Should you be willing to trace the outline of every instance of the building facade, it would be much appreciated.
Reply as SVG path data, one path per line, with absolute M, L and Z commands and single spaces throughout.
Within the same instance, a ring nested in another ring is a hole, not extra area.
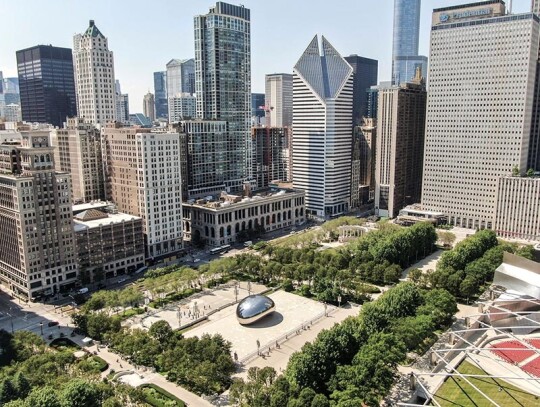
M 103 129 L 103 141 L 106 160 L 105 173 L 107 184 L 107 199 L 115 203 L 120 212 L 142 217 L 143 221 L 143 231 L 145 235 L 146 257 L 151 259 L 160 258 L 173 259 L 183 249 L 182 234 L 182 188 L 180 169 L 180 138 L 178 133 L 150 133 L 147 129 L 128 127 L 123 127 L 119 124 L 111 125 Z
M 265 125 L 272 127 L 292 127 L 293 95 L 293 75 L 286 73 L 265 74 L 265 108 L 266 112 Z
M 157 119 L 166 119 L 168 116 L 168 107 L 166 75 L 166 71 L 161 71 L 159 72 L 154 72 L 154 83 L 155 105 L 155 114 Z
M 352 67 L 354 76 L 353 79 L 353 126 L 358 126 L 363 124 L 363 117 L 366 116 L 368 108 L 368 97 L 367 93 L 370 88 L 378 83 L 378 61 L 356 55 L 351 55 L 344 58 Z
M 540 14 L 540 1 L 538 0 L 531 0 L 531 11 L 536 14 Z
M 154 96 L 152 93 L 148 92 L 143 98 L 143 114 L 149 118 L 152 122 L 154 122 L 156 118 L 155 113 L 155 101 Z
M 225 181 L 228 191 L 241 191 L 245 181 L 251 179 L 251 148 L 250 144 L 251 100 L 251 52 L 250 39 L 251 33 L 250 10 L 242 6 L 235 6 L 220 1 L 205 15 L 194 16 L 195 44 L 195 81 L 197 101 L 197 119 L 226 121 L 228 126 L 227 144 L 224 151 L 225 159 L 223 163 L 227 177 Z
M 498 183 L 496 216 L 495 229 L 498 235 L 505 238 L 513 238 L 539 241 L 540 237 L 540 178 L 536 177 L 513 177 L 509 176 L 500 178 Z
M 420 67 L 424 76 L 427 74 L 427 57 L 418 55 L 419 42 L 420 20 L 421 0 L 394 0 L 393 50 L 392 53 L 392 84 L 397 85 L 403 82 L 410 81 L 415 75 L 416 69 Z
M 61 128 L 67 117 L 75 117 L 77 113 L 72 51 L 68 48 L 54 47 L 50 45 L 40 45 L 22 50 L 16 52 L 22 115 L 24 120 L 28 122 L 48 123 Z M 7 101 L 6 105 L 14 102 Z
M 408 205 L 419 202 L 421 198 L 424 149 L 426 106 L 427 95 L 423 79 L 420 75 L 420 68 L 417 68 L 417 76 L 413 82 L 387 88 L 379 89 L 376 147 L 375 192 L 375 210 L 378 215 L 393 218 L 397 216 L 400 210 Z
M 72 118 L 67 121 L 66 127 L 62 129 L 56 129 L 51 132 L 51 142 L 54 149 L 54 155 L 55 167 L 57 171 L 71 174 L 73 202 L 78 203 L 87 202 L 105 199 L 105 185 L 101 137 L 99 129 L 94 125 L 78 118 Z
M 115 112 L 116 121 L 117 121 L 123 124 L 129 124 L 129 94 L 116 93 L 115 98 L 115 103 L 116 105 Z
M 252 127 L 253 167 L 253 174 L 256 184 L 256 189 L 267 189 L 272 181 L 290 181 L 289 177 L 290 140 L 290 128 L 264 127 Z
M 4 113 L 3 117 L 4 117 L 6 121 L 11 121 L 15 122 L 22 121 L 22 115 L 21 106 L 17 104 L 11 103 L 13 104 L 7 104 L 4 109 Z
M 515 167 L 522 176 L 528 168 L 538 169 L 538 117 L 537 112 L 538 96 L 538 68 L 540 28 L 539 17 L 532 13 L 507 15 L 503 1 L 493 1 L 433 10 L 432 22 L 430 65 L 430 87 L 427 105 L 427 116 L 422 205 L 425 209 L 446 213 L 450 224 L 471 228 L 495 228 L 497 197 L 499 178 L 511 175 Z M 477 56 L 473 61 L 469 56 L 473 54 Z
M 353 69 L 339 54 L 323 36 L 321 49 L 315 36 L 295 66 L 293 72 L 293 183 L 295 188 L 305 191 L 306 208 L 308 213 L 320 217 L 333 217 L 347 212 L 350 199 L 352 133 L 351 129 L 353 94 Z
M 75 69 L 75 77 L 78 111 L 78 115 L 93 124 L 106 125 L 104 124 L 116 121 L 115 80 L 113 52 L 108 49 L 108 40 L 99 30 L 92 19 L 88 28 L 83 34 L 78 34 L 74 36 L 73 60 Z
M 171 97 L 182 93 L 186 93 L 191 95 L 195 93 L 195 62 L 193 58 L 189 59 L 173 59 L 166 64 L 166 76 L 167 96 Z
M 354 209 L 359 208 L 373 201 L 375 188 L 376 136 L 377 127 L 376 124 L 376 119 L 370 118 L 363 118 L 363 126 L 355 126 L 353 130 L 353 134 L 351 172 L 351 200 L 350 207 Z
M 211 201 L 202 199 L 197 201 L 189 202 L 184 205 L 184 226 L 186 233 L 186 238 L 193 242 L 204 240 L 208 246 L 218 247 L 235 242 L 243 234 L 247 236 L 248 231 L 263 232 L 268 232 L 305 223 L 306 217 L 304 207 L 304 193 L 300 191 L 281 190 L 274 192 L 269 192 L 263 195 L 258 195 L 251 197 L 245 197 L 223 194 L 219 200 Z
M 82 284 L 94 283 L 123 274 L 132 273 L 145 266 L 144 239 L 142 218 L 135 216 L 116 212 L 108 213 L 102 210 L 94 209 L 87 209 L 74 215 L 73 225 L 76 243 L 80 279 Z M 74 205 L 74 212 L 77 212 L 77 205 Z
M 182 93 L 174 96 L 169 97 L 168 106 L 169 110 L 168 115 L 169 119 L 169 123 L 177 123 L 181 121 L 186 120 L 195 119 L 196 115 L 196 97 L 190 94 L 186 93 Z
M 26 299 L 38 299 L 44 296 L 67 291 L 75 285 L 78 273 L 71 213 L 71 191 L 69 174 L 56 172 L 54 166 L 53 148 L 50 144 L 49 129 L 0 135 L 0 239 L 2 243 L 0 250 L 0 279 L 16 296 Z
M 251 93 L 251 125 L 256 126 L 265 125 L 265 94 L 261 93 Z

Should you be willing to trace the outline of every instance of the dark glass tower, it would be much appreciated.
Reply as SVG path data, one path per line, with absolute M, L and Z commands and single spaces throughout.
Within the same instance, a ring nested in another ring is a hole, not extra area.
M 368 105 L 367 92 L 371 86 L 376 85 L 378 80 L 378 61 L 356 55 L 351 55 L 344 58 L 353 68 L 354 77 L 353 86 L 353 126 L 360 125 L 362 124 L 362 118 L 366 115 Z
M 166 75 L 166 71 L 160 71 L 158 72 L 154 72 L 154 83 L 155 105 L 155 112 L 156 118 L 168 118 L 168 103 L 167 96 Z
M 61 128 L 67 117 L 73 117 L 77 115 L 72 50 L 68 48 L 54 47 L 50 45 L 40 45 L 22 50 L 16 52 L 22 114 L 23 120 L 31 122 L 48 123 Z

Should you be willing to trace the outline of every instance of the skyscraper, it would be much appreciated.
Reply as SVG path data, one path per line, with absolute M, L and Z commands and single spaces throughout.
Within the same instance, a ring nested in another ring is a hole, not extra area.
M 53 130 L 51 137 L 51 141 L 54 148 L 54 159 L 56 171 L 70 173 L 72 182 L 72 198 L 75 203 L 81 203 L 105 199 L 105 187 L 101 137 L 99 129 L 94 125 L 86 122 L 79 118 L 69 118 L 65 128 Z
M 230 190 L 239 191 L 246 180 L 250 179 L 251 167 L 250 125 L 251 107 L 251 72 L 250 63 L 251 59 L 250 34 L 250 10 L 242 6 L 235 6 L 220 1 L 207 14 L 194 17 L 195 43 L 195 70 L 197 105 L 197 116 L 201 119 L 226 121 L 228 127 L 227 144 L 225 154 L 226 159 L 221 170 L 228 174 L 226 185 Z
M 115 80 L 115 117 L 118 122 L 125 124 L 129 123 L 129 98 L 128 94 L 122 94 L 121 90 L 121 86 L 119 80 Z
M 528 168 L 538 169 L 539 145 L 538 118 L 538 68 L 540 27 L 539 16 L 529 13 L 507 16 L 504 1 L 489 2 L 434 9 L 431 32 L 430 81 L 427 114 L 422 205 L 426 210 L 437 210 L 447 215 L 449 223 L 470 228 L 495 228 L 497 193 L 501 178 L 513 174 L 524 175 Z
M 251 98 L 251 122 L 252 126 L 256 126 L 265 124 L 265 93 L 252 93 Z
M 276 73 L 274 74 L 267 74 L 265 77 L 265 102 L 267 110 L 266 115 L 266 125 L 272 127 L 292 127 L 292 105 L 293 83 L 293 75 L 285 73 Z
M 397 85 L 410 80 L 414 77 L 417 67 L 421 67 L 424 76 L 426 75 L 427 69 L 427 57 L 418 55 L 420 18 L 421 0 L 394 0 L 394 15 L 393 38 L 392 65 L 392 84 Z
M 108 40 L 95 25 L 94 20 L 90 20 L 88 29 L 82 34 L 74 35 L 74 47 L 73 52 L 78 109 L 78 115 L 91 123 L 103 125 L 109 122 L 114 122 L 116 118 L 115 87 L 115 80 L 113 52 L 108 49 Z
M 289 133 L 291 129 L 280 127 L 252 127 L 252 134 L 253 160 L 253 175 L 258 189 L 264 189 L 268 188 L 270 183 L 277 180 L 284 181 L 289 181 Z
M 195 94 L 195 62 L 193 58 L 181 60 L 177 59 L 173 59 L 166 64 L 167 88 L 167 93 L 168 97 L 171 97 L 181 93 Z
M 152 122 L 155 120 L 155 103 L 154 96 L 152 93 L 148 92 L 143 98 L 143 114 L 149 118 Z
M 531 0 L 531 11 L 536 14 L 540 14 L 540 1 L 538 0 Z
M 378 95 L 378 107 L 375 170 L 375 210 L 378 215 L 392 218 L 396 217 L 401 209 L 408 205 L 419 202 L 421 197 L 426 108 L 426 102 L 427 94 L 419 66 L 416 77 L 411 81 L 387 88 L 380 88 Z
M 363 122 L 363 117 L 366 115 L 368 102 L 368 97 L 367 93 L 370 87 L 377 84 L 378 78 L 378 61 L 356 55 L 351 55 L 344 58 L 353 68 L 354 77 L 353 88 L 353 126 L 361 125 Z
M 67 117 L 77 116 L 72 51 L 68 48 L 54 47 L 50 45 L 40 45 L 22 50 L 16 52 L 23 121 L 24 120 L 30 122 L 49 123 L 60 128 Z
M 157 119 L 162 119 L 168 117 L 168 105 L 167 94 L 166 73 L 164 70 L 159 72 L 154 72 L 154 82 L 155 104 L 155 114 Z
M 347 211 L 350 197 L 351 169 L 353 81 L 353 69 L 339 54 L 323 35 L 320 49 L 317 36 L 315 36 L 296 64 L 293 71 L 293 179 L 294 187 L 305 191 L 307 209 L 311 214 L 323 217 L 337 216 Z
M 23 132 L 0 133 L 0 240 L 2 244 L 0 251 L 0 279 L 16 296 L 27 299 L 37 299 L 45 295 L 51 295 L 60 291 L 65 292 L 74 287 L 78 272 L 76 257 L 72 219 L 71 183 L 69 174 L 56 172 L 54 168 L 53 148 L 50 143 L 49 129 Z
M 196 116 L 196 100 L 195 96 L 187 93 L 183 93 L 169 98 L 169 113 L 168 115 L 169 119 L 169 123 L 177 123 L 184 120 L 194 119 Z

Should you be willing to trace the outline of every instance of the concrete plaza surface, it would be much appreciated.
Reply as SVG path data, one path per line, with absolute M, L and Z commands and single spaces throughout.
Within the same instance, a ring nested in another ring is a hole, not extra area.
M 201 336 L 205 334 L 221 334 L 224 338 L 232 343 L 232 353 L 236 352 L 239 361 L 256 351 L 258 340 L 263 351 L 265 345 L 274 342 L 279 338 L 289 332 L 302 329 L 302 325 L 308 322 L 324 312 L 325 308 L 323 304 L 306 298 L 282 291 L 278 291 L 268 296 L 276 303 L 276 312 L 248 326 L 241 326 L 236 319 L 236 305 L 228 307 L 210 316 L 207 322 L 185 333 L 185 337 Z

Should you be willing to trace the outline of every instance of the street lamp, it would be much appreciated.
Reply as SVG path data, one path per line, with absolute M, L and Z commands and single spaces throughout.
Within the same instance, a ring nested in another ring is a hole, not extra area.
M 338 301 L 338 308 L 340 308 L 341 301 L 342 299 L 341 295 L 338 295 L 337 299 Z
M 43 323 L 41 320 L 40 324 L 40 328 L 41 334 L 43 337 Z

